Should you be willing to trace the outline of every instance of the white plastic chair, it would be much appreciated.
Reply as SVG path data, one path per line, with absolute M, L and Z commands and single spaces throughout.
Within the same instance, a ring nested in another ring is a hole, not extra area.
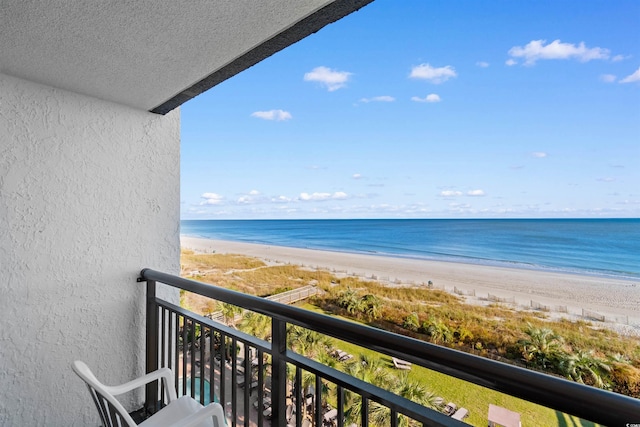
M 178 399 L 174 385 L 173 375 L 171 370 L 167 368 L 160 369 L 121 385 L 117 386 L 107 386 L 98 381 L 86 364 L 81 361 L 75 361 L 72 365 L 73 371 L 85 381 L 105 427 L 133 427 L 137 425 L 118 400 L 114 397 L 143 386 L 161 378 L 169 404 L 139 425 L 141 427 L 225 427 L 225 421 L 223 407 L 218 403 L 212 403 L 204 407 L 198 402 L 189 396 L 183 396 Z

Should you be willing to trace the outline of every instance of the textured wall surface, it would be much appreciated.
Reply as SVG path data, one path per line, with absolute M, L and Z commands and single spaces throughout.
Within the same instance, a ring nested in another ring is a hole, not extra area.
M 162 116 L 40 85 L 0 74 L 0 426 L 44 426 L 99 425 L 98 416 L 86 388 L 69 366 L 76 358 L 86 361 L 100 379 L 108 383 L 121 383 L 141 374 L 144 364 L 145 286 L 135 281 L 141 267 L 149 267 L 172 273 L 179 273 L 179 110 Z M 137 404 L 141 396 L 128 396 L 128 405 Z M 161 295 L 178 296 L 173 292 L 164 290 Z
M 334 0 L 280 0 L 152 1 L 128 0 L 93 2 L 81 2 L 65 0 L 32 1 L 18 0 L 3 0 L 0 16 L 0 72 L 37 82 L 148 110 L 153 108 L 204 78 Z

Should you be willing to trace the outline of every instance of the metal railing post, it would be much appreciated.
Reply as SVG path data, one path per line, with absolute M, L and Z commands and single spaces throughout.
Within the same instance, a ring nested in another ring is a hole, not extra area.
M 274 317 L 272 320 L 272 377 L 271 379 L 272 419 L 276 420 L 275 425 L 282 426 L 287 425 L 286 416 L 286 397 L 287 375 L 287 364 L 285 354 L 287 349 L 286 336 L 286 322 L 280 320 Z
M 156 282 L 152 280 L 147 280 L 146 299 L 146 365 L 145 370 L 147 374 L 158 369 L 158 309 L 156 303 Z M 158 409 L 158 382 L 154 381 L 146 385 L 145 390 L 145 410 L 151 414 L 155 413 Z

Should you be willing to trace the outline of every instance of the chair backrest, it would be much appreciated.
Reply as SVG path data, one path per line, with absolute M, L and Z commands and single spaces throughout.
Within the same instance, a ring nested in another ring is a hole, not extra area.
M 72 365 L 74 372 L 85 381 L 91 395 L 99 413 L 104 427 L 135 427 L 136 423 L 134 421 L 117 399 L 110 393 L 106 390 L 105 385 L 98 381 L 86 364 L 81 361 L 75 361 Z

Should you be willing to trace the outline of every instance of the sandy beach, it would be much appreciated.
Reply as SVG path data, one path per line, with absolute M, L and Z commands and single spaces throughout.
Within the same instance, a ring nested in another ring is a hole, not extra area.
M 181 236 L 181 247 L 199 252 L 241 254 L 262 259 L 269 263 L 286 263 L 329 270 L 339 275 L 354 275 L 394 285 L 426 285 L 430 280 L 434 287 L 463 296 L 470 304 L 487 304 L 502 300 L 512 306 L 523 309 L 538 304 L 547 308 L 550 316 L 580 319 L 585 309 L 593 315 L 604 316 L 605 322 L 595 322 L 623 333 L 640 335 L 640 281 L 614 279 L 603 277 L 458 263 L 422 260 L 315 250 L 198 238 Z

